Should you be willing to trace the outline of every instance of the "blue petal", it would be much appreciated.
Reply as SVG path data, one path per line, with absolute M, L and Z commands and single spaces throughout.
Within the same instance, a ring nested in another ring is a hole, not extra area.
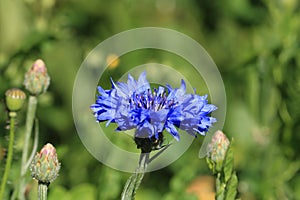
M 134 91 L 135 91 L 137 83 L 135 79 L 129 74 L 128 75 L 128 81 L 127 82 L 128 90 L 133 92 Z
M 170 133 L 171 133 L 171 134 L 178 142 L 180 139 L 180 137 L 178 132 L 176 128 L 173 124 L 168 122 L 166 125 L 165 129 Z
M 144 72 L 139 76 L 136 88 L 136 92 L 139 94 L 144 92 L 150 90 L 150 85 L 146 78 L 146 72 Z
M 152 137 L 155 133 L 155 131 L 153 125 L 147 121 L 145 121 L 145 122 L 138 126 L 137 127 L 135 135 L 135 137 L 144 138 L 148 138 Z

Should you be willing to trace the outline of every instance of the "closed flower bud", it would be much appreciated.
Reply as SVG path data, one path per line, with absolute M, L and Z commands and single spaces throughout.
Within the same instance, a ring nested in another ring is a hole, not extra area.
M 230 144 L 229 140 L 228 139 L 225 134 L 221 131 L 217 131 L 213 136 L 211 143 L 209 144 L 207 148 L 208 156 L 211 160 L 217 163 L 222 162 L 224 161 L 227 150 Z
M 22 107 L 24 103 L 26 98 L 26 94 L 21 90 L 16 88 L 11 89 L 7 90 L 5 94 L 6 98 L 6 105 L 9 110 L 14 112 L 20 110 Z
M 30 171 L 31 169 L 31 176 L 35 179 L 42 183 L 44 183 L 48 184 L 53 181 L 55 180 L 59 173 L 60 168 L 60 164 L 58 160 L 56 151 L 54 147 L 49 143 L 42 148 L 40 152 L 36 154 L 31 164 Z
M 24 84 L 26 89 L 33 95 L 38 95 L 42 93 L 46 92 L 47 89 L 50 83 L 50 78 L 47 72 L 47 69 L 45 64 L 41 59 L 37 59 L 32 66 L 25 75 L 25 77 Z

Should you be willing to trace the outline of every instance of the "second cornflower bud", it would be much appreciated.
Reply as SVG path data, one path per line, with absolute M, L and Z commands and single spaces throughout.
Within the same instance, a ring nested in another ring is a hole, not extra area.
M 31 164 L 30 171 L 31 169 L 31 176 L 35 179 L 42 183 L 48 184 L 56 179 L 59 173 L 60 168 L 60 164 L 58 160 L 56 151 L 52 144 L 48 143 L 43 147 L 39 153 L 37 153 L 33 160 Z
M 38 95 L 42 93 L 46 92 L 47 89 L 50 83 L 50 78 L 47 72 L 47 69 L 45 64 L 41 59 L 37 59 L 32 66 L 27 72 L 25 75 L 25 77 L 24 84 L 26 89 L 33 95 Z

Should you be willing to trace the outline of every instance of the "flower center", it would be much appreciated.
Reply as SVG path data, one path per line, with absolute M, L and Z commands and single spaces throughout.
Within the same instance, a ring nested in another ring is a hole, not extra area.
M 155 88 L 153 92 L 153 94 L 150 89 L 140 94 L 134 93 L 129 101 L 131 109 L 137 108 L 142 109 L 150 110 L 154 111 L 158 111 L 165 108 L 169 108 L 175 105 L 174 100 L 169 100 L 168 102 L 166 92 L 157 92 L 159 91 Z

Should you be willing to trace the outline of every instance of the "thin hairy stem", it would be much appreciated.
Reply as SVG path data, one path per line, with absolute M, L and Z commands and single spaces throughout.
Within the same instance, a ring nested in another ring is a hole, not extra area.
M 28 160 L 27 161 L 25 168 L 27 168 L 28 169 L 30 164 L 31 164 L 33 157 L 34 157 L 37 150 L 38 144 L 39 128 L 38 119 L 35 119 L 35 130 L 34 141 L 32 151 L 30 156 Z
M 12 112 L 10 113 L 10 131 L 9 140 L 8 153 L 6 162 L 5 169 L 1 185 L 0 195 L 0 199 L 5 199 L 3 198 L 7 181 L 9 173 L 11 166 L 13 154 L 14 136 L 14 126 L 16 113 Z M 11 113 L 12 113 L 14 114 L 11 115 Z
M 26 173 L 28 169 L 28 165 L 26 165 L 28 161 L 28 156 L 30 139 L 34 122 L 37 105 L 37 97 L 31 95 L 29 98 L 27 114 L 26 119 L 25 133 L 24 140 L 22 156 L 21 165 L 21 173 L 18 196 L 19 196 L 19 200 L 23 200 L 25 199 L 24 192 L 25 194 Z
M 48 185 L 50 184 L 39 182 L 38 185 L 38 200 L 47 200 L 47 195 Z
M 137 168 L 135 173 L 131 175 L 129 179 L 127 181 L 122 193 L 122 200 L 131 200 L 135 199 L 135 195 L 138 188 L 144 176 L 147 166 L 149 162 L 149 153 L 141 153 L 140 157 L 139 164 L 138 168 Z

